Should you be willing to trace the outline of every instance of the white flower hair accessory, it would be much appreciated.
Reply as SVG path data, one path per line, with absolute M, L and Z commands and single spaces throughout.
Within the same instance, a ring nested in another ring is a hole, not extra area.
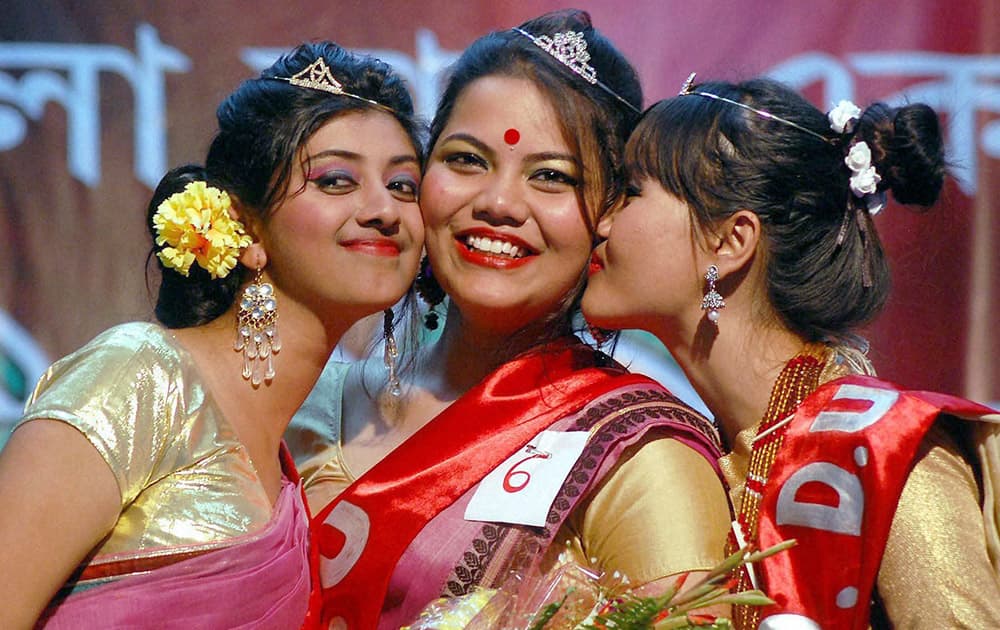
M 871 151 L 866 142 L 860 141 L 852 145 L 844 161 L 852 173 L 849 182 L 850 189 L 855 196 L 864 200 L 870 214 L 875 215 L 884 207 L 886 199 L 884 192 L 878 193 L 877 188 L 881 178 L 871 161 Z
M 863 199 L 870 214 L 875 215 L 885 207 L 887 197 L 885 193 L 876 191 L 881 179 L 871 161 L 871 149 L 865 141 L 858 141 L 852 145 L 844 161 L 852 172 L 849 182 L 850 189 L 856 197 Z M 860 118 L 862 111 L 857 105 L 848 100 L 841 100 L 827 115 L 832 130 L 840 134 L 853 133 L 856 123 Z
M 857 105 L 850 101 L 846 100 L 841 100 L 827 115 L 830 122 L 830 128 L 838 133 L 850 133 L 853 131 L 854 123 L 860 118 L 862 111 Z

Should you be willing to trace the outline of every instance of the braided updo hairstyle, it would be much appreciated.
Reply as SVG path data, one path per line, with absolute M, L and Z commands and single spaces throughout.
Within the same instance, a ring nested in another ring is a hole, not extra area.
M 227 192 L 241 213 L 252 213 L 263 221 L 291 193 L 288 189 L 294 168 L 308 169 L 300 150 L 314 133 L 333 118 L 353 111 L 374 110 L 392 113 L 409 136 L 418 155 L 422 155 L 422 130 L 414 116 L 411 97 L 403 80 L 385 63 L 372 57 L 355 54 L 331 42 L 314 42 L 301 45 L 280 58 L 257 78 L 244 81 L 217 108 L 218 129 L 209 149 L 204 166 L 188 165 L 169 170 L 157 186 L 147 209 L 147 227 L 156 242 L 152 218 L 161 202 L 183 189 L 187 183 L 200 180 Z M 170 329 L 209 323 L 232 305 L 248 270 L 241 265 L 224 278 L 214 279 L 201 267 L 193 264 L 187 277 L 165 266 L 157 259 L 162 277 L 155 312 L 157 319 Z M 385 106 L 379 107 L 359 99 L 294 85 L 277 78 L 290 78 L 322 57 L 345 91 Z M 154 245 L 150 258 L 161 248 Z
M 875 194 L 889 192 L 900 203 L 931 207 L 939 197 L 946 171 L 937 113 L 925 104 L 911 104 L 896 109 L 877 102 L 864 110 L 849 133 L 833 132 L 828 117 L 795 91 L 772 79 L 755 79 L 740 83 L 709 82 L 694 88 L 773 114 L 813 132 L 821 137 L 730 103 L 690 94 L 667 99 L 650 108 L 638 126 L 627 149 L 627 160 L 635 176 L 656 178 L 665 189 L 688 204 L 696 228 L 709 231 L 741 208 L 756 212 L 764 229 L 760 252 L 765 258 L 767 291 L 772 305 L 788 327 L 812 341 L 849 338 L 853 330 L 874 318 L 887 301 L 890 282 L 888 266 L 865 200 L 854 195 L 848 183 L 852 173 L 844 161 L 851 147 L 863 140 L 871 150 L 872 164 L 881 178 Z

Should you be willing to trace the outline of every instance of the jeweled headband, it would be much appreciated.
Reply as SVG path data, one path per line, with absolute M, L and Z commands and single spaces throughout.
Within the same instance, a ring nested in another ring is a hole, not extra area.
M 376 101 L 345 91 L 342 84 L 335 78 L 323 57 L 318 57 L 313 63 L 291 77 L 269 77 L 275 80 L 285 81 L 293 85 L 322 91 L 337 95 L 350 97 L 393 112 L 393 109 Z
M 862 204 L 853 207 L 849 202 L 836 239 L 836 245 L 841 247 L 846 236 L 849 221 L 852 215 L 857 216 L 859 228 L 863 235 L 868 228 L 859 213 L 865 212 L 874 216 L 886 206 L 887 194 L 877 188 L 882 179 L 872 162 L 871 149 L 863 139 L 853 139 L 847 146 L 848 151 L 843 161 L 850 170 L 849 187 L 851 192 Z M 693 89 L 696 73 L 691 73 L 682 86 L 678 96 L 694 95 L 728 103 L 752 112 L 758 116 L 785 124 L 835 146 L 836 140 L 781 117 L 738 101 L 707 92 Z M 842 101 L 826 115 L 832 130 L 842 136 L 851 134 L 863 111 L 850 101 Z M 869 248 L 864 248 L 865 264 L 862 270 L 863 287 L 872 287 L 870 253 Z
M 678 95 L 682 96 L 689 95 L 694 95 L 719 101 L 726 102 L 752 112 L 763 118 L 773 120 L 792 127 L 828 143 L 834 143 L 833 139 L 814 131 L 804 127 L 794 122 L 771 113 L 764 110 L 758 109 L 744 103 L 708 92 L 693 89 L 696 73 L 691 73 L 683 85 Z
M 552 36 L 542 35 L 537 37 L 517 27 L 511 29 L 528 38 L 537 46 L 589 83 L 600 88 L 636 113 L 642 113 L 639 109 L 598 79 L 596 69 L 587 63 L 591 58 L 587 48 L 587 42 L 582 32 L 568 31 L 556 34 Z

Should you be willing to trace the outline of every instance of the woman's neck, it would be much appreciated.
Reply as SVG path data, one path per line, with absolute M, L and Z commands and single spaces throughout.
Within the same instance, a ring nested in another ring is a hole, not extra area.
M 273 380 L 254 387 L 242 377 L 243 353 L 233 350 L 238 304 L 209 324 L 176 331 L 176 336 L 194 357 L 200 373 L 227 417 L 240 416 L 254 419 L 254 423 L 270 442 L 278 443 L 293 415 L 313 387 L 346 325 L 322 322 L 303 309 L 279 303 L 280 318 L 275 326 L 282 348 L 272 357 L 276 374 Z
M 726 444 L 732 444 L 739 432 L 760 422 L 766 410 L 775 381 L 787 362 L 803 349 L 805 341 L 798 335 L 780 325 L 763 325 L 748 314 L 726 309 L 722 314 L 717 328 L 704 319 L 687 343 L 671 343 L 667 344 L 675 358 L 684 370 L 695 389 L 714 415 Z
M 449 310 L 440 338 L 428 350 L 418 363 L 417 381 L 444 399 L 455 400 L 482 380 L 500 365 L 535 345 L 542 336 L 541 332 L 524 329 L 512 331 L 479 326 L 462 317 L 462 313 L 452 306 Z

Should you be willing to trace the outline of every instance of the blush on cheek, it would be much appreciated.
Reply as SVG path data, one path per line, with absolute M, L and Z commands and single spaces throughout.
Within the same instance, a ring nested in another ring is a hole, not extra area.
M 420 191 L 419 207 L 424 224 L 428 226 L 442 222 L 443 217 L 451 213 L 459 203 L 454 200 L 458 197 L 455 187 L 437 178 L 432 179 L 425 179 Z

